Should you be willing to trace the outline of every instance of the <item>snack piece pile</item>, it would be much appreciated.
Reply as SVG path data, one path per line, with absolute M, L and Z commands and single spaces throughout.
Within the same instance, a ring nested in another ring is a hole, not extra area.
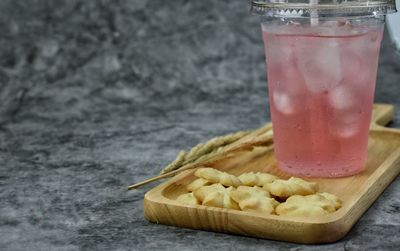
M 318 184 L 313 182 L 306 181 L 300 178 L 292 177 L 287 180 L 280 179 L 272 174 L 257 172 L 258 173 L 250 172 L 244 173 L 237 177 L 231 174 L 211 168 L 200 168 L 193 174 L 198 178 L 186 186 L 188 192 L 178 196 L 177 201 L 184 204 L 193 205 L 201 205 L 239 210 L 251 212 L 258 212 L 268 214 L 309 217 L 326 215 L 336 211 L 341 207 L 341 202 L 339 198 L 332 194 L 324 192 L 318 192 Z

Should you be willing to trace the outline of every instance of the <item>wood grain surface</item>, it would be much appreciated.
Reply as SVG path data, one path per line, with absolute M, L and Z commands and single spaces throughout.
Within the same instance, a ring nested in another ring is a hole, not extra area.
M 374 106 L 369 138 L 368 157 L 365 171 L 350 177 L 326 179 L 306 179 L 318 182 L 321 191 L 333 193 L 343 200 L 343 206 L 339 210 L 327 216 L 311 218 L 302 218 L 285 216 L 269 215 L 226 209 L 202 206 L 193 206 L 181 204 L 175 201 L 176 197 L 185 192 L 185 186 L 196 178 L 192 175 L 196 169 L 186 171 L 147 192 L 144 199 L 145 218 L 152 222 L 188 228 L 228 233 L 301 243 L 325 243 L 337 241 L 344 236 L 390 183 L 400 173 L 400 130 L 383 127 L 393 118 L 395 108 L 391 105 L 378 104 Z M 271 173 L 283 178 L 288 178 L 292 176 L 277 169 L 276 161 L 273 154 L 273 147 L 259 147 L 250 152 L 239 152 L 229 159 L 223 159 L 208 165 L 214 168 L 225 171 L 235 175 L 250 171 L 258 171 Z

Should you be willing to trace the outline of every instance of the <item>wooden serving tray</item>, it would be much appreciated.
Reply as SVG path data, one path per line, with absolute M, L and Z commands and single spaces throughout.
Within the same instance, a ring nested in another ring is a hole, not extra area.
M 203 206 L 193 206 L 181 204 L 175 201 L 176 197 L 185 192 L 185 186 L 196 178 L 193 175 L 194 170 L 187 170 L 146 193 L 144 201 L 145 218 L 152 222 L 182 227 L 228 233 L 301 243 L 325 243 L 337 241 L 343 237 L 390 183 L 400 173 L 400 129 L 393 129 L 382 127 L 393 119 L 394 109 L 393 105 L 374 105 L 373 117 L 370 129 L 369 142 L 369 152 L 366 170 L 359 174 L 351 177 L 328 179 L 307 179 L 318 182 L 321 191 L 333 193 L 343 200 L 342 208 L 330 215 L 312 218 L 303 218 L 284 216 L 270 215 Z M 257 171 L 272 173 L 282 178 L 288 178 L 292 176 L 278 170 L 273 153 L 273 147 L 259 147 L 249 152 L 238 152 L 234 157 L 213 163 L 211 167 L 237 175 L 244 172 Z

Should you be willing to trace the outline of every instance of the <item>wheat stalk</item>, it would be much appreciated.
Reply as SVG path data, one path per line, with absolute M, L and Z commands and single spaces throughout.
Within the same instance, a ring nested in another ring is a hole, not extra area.
M 234 133 L 214 138 L 204 143 L 200 143 L 187 152 L 182 150 L 178 154 L 175 160 L 161 170 L 161 174 L 128 187 L 129 190 L 157 180 L 175 175 L 182 171 L 206 165 L 210 165 L 215 162 L 229 158 L 241 151 L 250 151 L 254 149 L 254 147 L 272 147 L 273 142 L 272 135 L 272 127 L 270 123 L 253 131 L 241 131 Z
M 182 166 L 193 162 L 203 156 L 211 153 L 218 150 L 222 147 L 232 143 L 238 140 L 252 132 L 250 131 L 240 131 L 235 133 L 234 133 L 214 138 L 204 143 L 201 143 L 192 148 L 189 152 L 181 151 L 179 153 L 175 160 L 161 170 L 160 174 L 164 174 L 174 170 L 178 169 Z

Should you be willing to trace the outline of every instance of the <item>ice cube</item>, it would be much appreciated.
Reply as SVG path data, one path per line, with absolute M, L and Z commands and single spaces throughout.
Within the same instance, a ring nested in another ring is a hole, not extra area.
M 288 66 L 293 59 L 293 51 L 291 47 L 290 46 L 278 45 L 272 45 L 267 49 L 266 58 L 267 64 L 270 66 L 277 67 L 281 67 L 283 68 Z M 277 43 L 279 41 L 273 41 Z
M 361 119 L 361 117 L 364 113 L 364 112 L 361 107 L 357 109 L 350 110 L 339 112 L 337 114 L 341 121 L 347 125 L 355 122 Z
M 361 88 L 371 88 L 366 85 L 372 81 L 368 78 L 371 78 L 371 66 L 366 63 L 368 62 L 363 62 L 361 58 L 358 54 L 353 51 L 348 50 L 344 50 L 341 56 L 342 65 L 343 79 L 343 84 L 350 85 Z
M 369 62 L 369 57 L 375 58 L 379 52 L 381 37 L 380 38 L 380 33 L 376 31 L 369 31 L 362 28 L 358 28 L 360 29 L 352 29 L 356 31 L 358 36 L 351 37 L 352 41 L 345 44 L 344 48 L 347 54 L 348 52 L 357 54 L 360 57 L 365 59 Z
M 328 96 L 329 102 L 333 109 L 338 110 L 346 110 L 351 109 L 355 106 L 357 102 L 356 101 L 357 98 L 353 90 L 349 87 L 345 85 L 340 85 L 334 88 L 335 89 L 330 90 Z
M 293 62 L 294 54 L 294 48 L 293 43 L 296 41 L 290 37 L 271 34 L 265 34 L 264 37 L 266 52 L 266 59 L 268 66 L 285 68 L 290 62 Z
M 340 55 L 340 44 L 335 40 L 333 38 L 328 41 L 323 40 L 320 38 L 311 37 L 300 40 L 296 48 L 296 56 L 299 67 L 304 77 L 304 79 L 309 90 L 314 93 L 320 93 L 326 91 L 339 84 L 342 79 L 342 73 Z
M 360 129 L 360 128 L 358 123 L 348 124 L 343 124 L 339 123 L 334 126 L 333 131 L 334 135 L 341 138 L 349 138 L 354 136 L 359 133 Z
M 294 63 L 293 63 L 282 69 L 281 70 L 281 74 L 279 74 L 279 78 L 275 85 L 278 91 L 283 91 L 291 96 L 295 96 L 303 94 L 306 91 L 303 77 L 301 73 Z
M 280 112 L 287 115 L 292 114 L 295 112 L 295 106 L 289 95 L 283 92 L 277 91 L 275 90 L 272 95 L 273 103 L 276 109 Z
M 343 111 L 338 110 L 335 114 L 331 121 L 328 125 L 329 129 L 329 132 L 333 135 L 339 138 L 350 138 L 356 135 L 360 132 L 361 126 L 363 122 L 362 118 L 360 113 L 351 111 L 352 110 L 341 110 Z
M 357 94 L 352 86 L 342 84 L 330 91 L 328 97 L 329 103 L 332 108 L 334 116 L 335 116 L 335 120 L 343 124 L 348 125 L 355 122 L 359 120 L 364 113 L 364 107 L 362 106 L 362 102 L 361 97 Z

